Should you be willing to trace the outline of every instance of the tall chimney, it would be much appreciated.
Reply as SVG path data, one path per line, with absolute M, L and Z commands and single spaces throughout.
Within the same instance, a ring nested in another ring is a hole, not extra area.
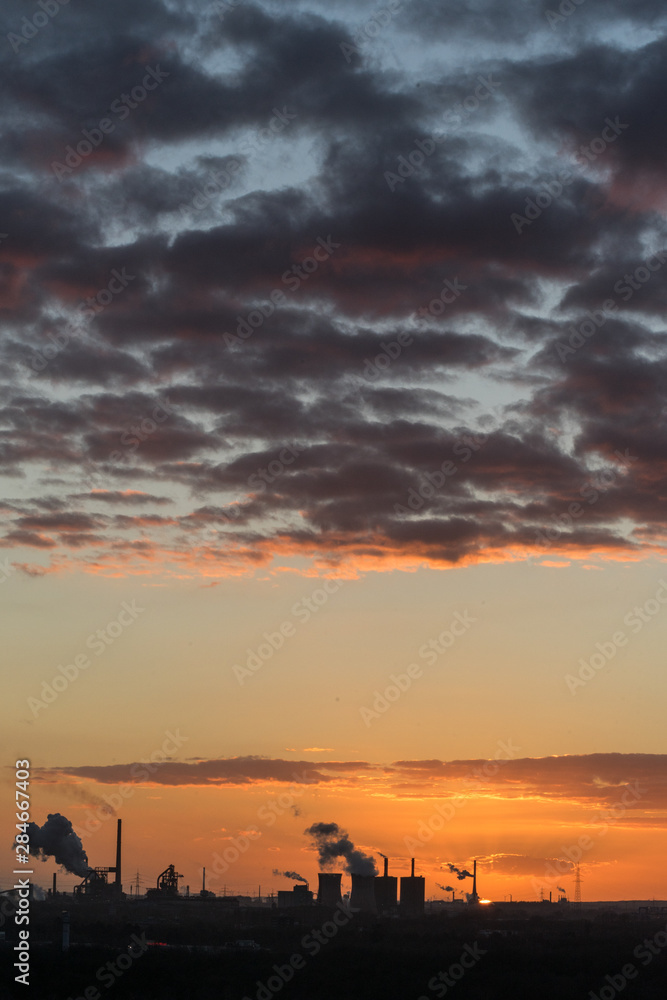
M 411 860 L 411 877 L 415 878 L 415 860 L 413 857 Z
M 477 862 L 478 861 L 474 860 L 473 865 L 473 886 L 472 893 L 469 898 L 467 902 L 475 904 L 479 903 L 479 897 L 477 891 L 476 872 Z
M 205 891 L 205 881 L 206 869 L 207 868 L 203 867 L 202 889 L 202 895 Z
M 52 894 L 55 898 L 56 895 L 57 889 L 57 873 L 54 872 L 53 875 L 52 890 Z
M 122 822 L 122 820 L 118 818 L 117 825 L 116 861 L 115 872 L 115 883 L 116 891 L 119 895 L 122 894 L 121 861 Z
M 384 877 L 388 877 L 388 859 L 386 856 L 384 859 Z

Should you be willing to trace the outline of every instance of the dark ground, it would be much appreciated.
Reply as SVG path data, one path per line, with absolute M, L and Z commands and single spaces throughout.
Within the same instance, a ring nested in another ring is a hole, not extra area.
M 665 930 L 667 918 L 607 912 L 565 913 L 551 907 L 496 906 L 479 913 L 438 914 L 414 920 L 376 919 L 357 915 L 317 946 L 311 931 L 320 929 L 333 914 L 316 908 L 296 911 L 232 911 L 213 902 L 167 906 L 117 905 L 113 907 L 66 903 L 72 922 L 70 952 L 63 954 L 60 947 L 60 903 L 33 904 L 31 915 L 31 981 L 28 987 L 14 983 L 13 923 L 6 923 L 8 942 L 0 948 L 0 998 L 28 997 L 40 1000 L 101 1000 L 269 1000 L 277 995 L 285 1000 L 414 1000 L 450 997 L 459 1000 L 592 1000 L 591 993 L 603 1000 L 622 994 L 624 1000 L 667 1000 L 667 947 L 653 943 L 654 954 L 643 945 Z M 133 934 L 137 939 L 158 942 L 137 955 L 124 972 L 105 967 L 125 955 Z M 274 967 L 287 968 L 292 955 L 303 956 L 292 976 L 279 977 Z M 626 978 L 622 971 L 631 962 L 637 976 Z M 459 961 L 464 954 L 470 968 L 464 971 Z M 440 971 L 450 980 L 438 980 Z

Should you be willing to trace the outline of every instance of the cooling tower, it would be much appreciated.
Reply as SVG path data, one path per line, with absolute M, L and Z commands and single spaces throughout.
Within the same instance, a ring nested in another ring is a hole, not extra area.
M 334 907 L 342 901 L 341 890 L 342 873 L 318 873 L 318 903 L 323 906 Z
M 414 874 L 414 859 L 411 860 L 411 877 L 401 877 L 400 882 L 400 911 L 402 916 L 411 917 L 415 917 L 423 915 L 424 911 L 425 895 L 425 881 L 424 877 L 416 877 Z
M 376 876 L 370 876 L 351 874 L 352 886 L 350 900 L 350 905 L 359 909 L 360 912 L 377 914 L 377 909 L 375 890 Z
M 397 895 L 398 881 L 395 876 L 389 876 L 388 871 L 388 858 L 384 857 L 384 874 L 375 878 L 375 895 L 377 910 L 380 914 L 386 913 L 396 909 L 397 903 Z
M 395 909 L 397 905 L 397 900 L 398 882 L 397 877 L 388 875 L 375 878 L 375 895 L 377 908 L 379 913 L 384 913 Z

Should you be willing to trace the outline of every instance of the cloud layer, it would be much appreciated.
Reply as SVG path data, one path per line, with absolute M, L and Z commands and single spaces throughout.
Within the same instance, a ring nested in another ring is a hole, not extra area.
M 666 480 L 664 282 L 666 260 L 663 108 L 665 97 L 664 11 L 658 3 L 587 3 L 555 23 L 545 2 L 500 11 L 495 3 L 449 5 L 446 12 L 422 2 L 373 20 L 350 6 L 243 4 L 221 8 L 159 2 L 59 10 L 47 28 L 25 27 L 26 5 L 9 0 L 0 15 L 8 51 L 2 67 L 4 167 L 0 173 L 1 467 L 6 528 L 1 543 L 11 560 L 31 572 L 72 569 L 213 576 L 249 572 L 297 555 L 326 573 L 559 555 L 629 559 L 663 553 Z
M 35 771 L 35 781 L 64 783 L 133 784 L 145 782 L 161 786 L 238 787 L 276 783 L 293 786 L 318 785 L 363 790 L 391 797 L 450 798 L 459 795 L 581 804 L 593 808 L 611 807 L 622 801 L 623 794 L 629 790 L 632 796 L 633 816 L 643 813 L 653 821 L 667 809 L 667 755 L 649 754 L 594 753 L 596 754 L 525 758 L 500 756 L 493 760 L 402 760 L 387 764 L 358 761 L 319 761 L 275 759 L 253 756 L 187 761 L 166 760 L 148 771 L 141 762 L 108 765 L 40 768 Z

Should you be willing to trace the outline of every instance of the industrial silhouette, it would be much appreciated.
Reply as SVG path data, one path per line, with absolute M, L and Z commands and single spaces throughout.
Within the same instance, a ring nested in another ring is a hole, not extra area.
M 316 895 L 310 890 L 308 880 L 297 871 L 273 869 L 272 875 L 289 879 L 297 883 L 291 890 L 280 890 L 266 898 L 280 909 L 317 905 L 332 908 L 343 902 L 342 880 L 344 875 L 349 875 L 351 882 L 349 901 L 355 912 L 379 916 L 419 917 L 425 913 L 426 894 L 424 876 L 415 876 L 415 858 L 411 859 L 411 875 L 398 877 L 389 874 L 389 858 L 381 852 L 377 852 L 383 859 L 383 874 L 379 874 L 373 857 L 356 848 L 346 831 L 336 823 L 317 822 L 305 830 L 317 851 L 320 868 L 329 869 L 339 861 L 343 862 L 344 872 L 320 871 L 318 875 L 318 890 Z M 68 872 L 82 877 L 82 881 L 72 889 L 74 899 L 117 900 L 124 898 L 122 879 L 122 820 L 117 820 L 115 866 L 91 866 L 84 848 L 69 819 L 59 813 L 48 815 L 46 823 L 40 828 L 35 822 L 29 824 L 30 854 L 43 860 L 51 857 Z M 179 880 L 183 878 L 171 863 L 158 875 L 155 886 L 146 889 L 145 899 L 156 900 L 191 898 L 188 885 L 184 895 L 179 891 Z M 472 878 L 472 891 L 466 894 L 465 905 L 474 907 L 483 902 L 478 892 L 477 875 L 478 860 L 474 858 L 472 871 L 447 862 L 443 866 L 460 881 Z M 574 903 L 581 907 L 581 872 L 578 864 L 575 869 Z M 216 899 L 221 898 L 206 888 L 206 870 L 204 866 L 200 899 Z M 454 886 L 435 883 L 437 888 L 452 895 L 450 903 L 458 903 Z M 139 872 L 135 884 L 130 887 L 130 895 L 140 899 Z M 558 885 L 558 903 L 568 903 L 566 889 Z M 51 896 L 65 895 L 57 892 L 57 877 L 54 873 Z M 546 901 L 542 890 L 539 899 Z M 234 899 L 223 892 L 223 898 Z

